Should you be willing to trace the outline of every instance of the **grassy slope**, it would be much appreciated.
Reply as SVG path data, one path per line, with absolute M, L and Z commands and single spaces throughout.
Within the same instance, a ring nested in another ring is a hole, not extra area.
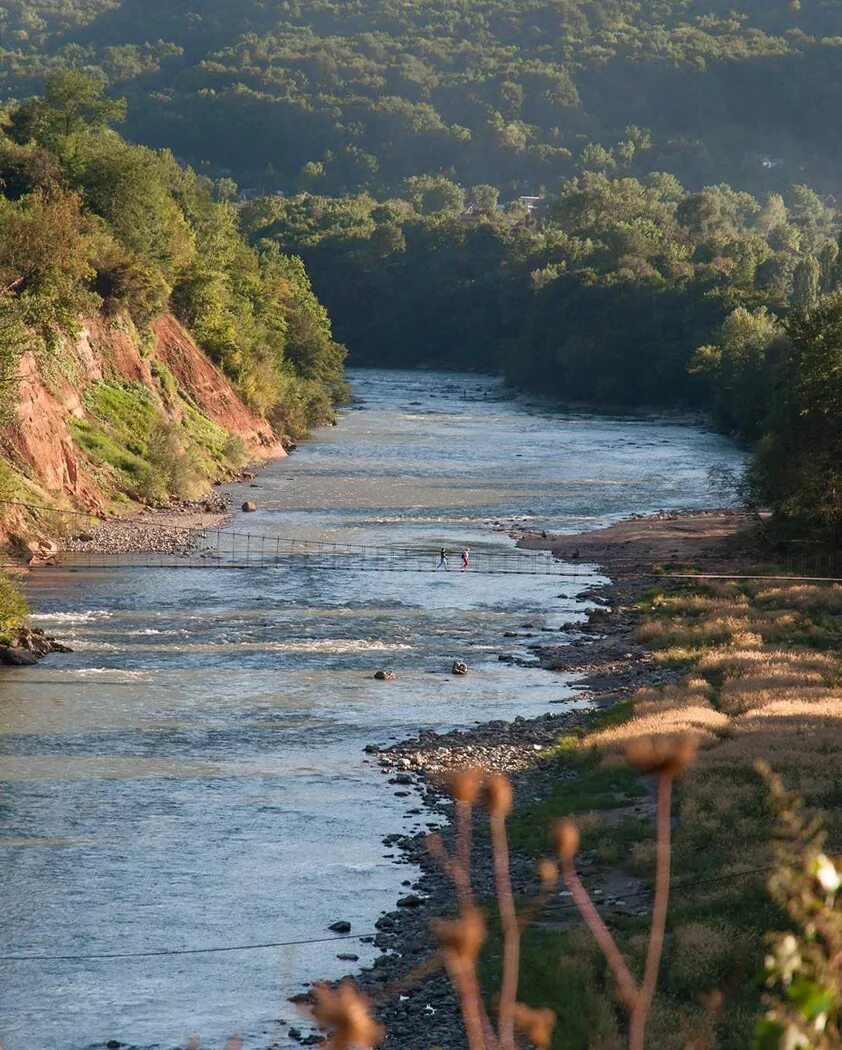
M 163 396 L 160 400 L 144 385 L 124 382 L 101 382 L 93 384 L 86 390 L 83 400 L 89 415 L 87 419 L 69 419 L 68 424 L 76 442 L 93 464 L 103 488 L 138 499 L 160 502 L 170 493 L 185 497 L 197 497 L 211 483 L 243 465 L 249 455 L 245 445 L 207 417 L 167 380 L 168 374 L 159 363 L 157 370 Z

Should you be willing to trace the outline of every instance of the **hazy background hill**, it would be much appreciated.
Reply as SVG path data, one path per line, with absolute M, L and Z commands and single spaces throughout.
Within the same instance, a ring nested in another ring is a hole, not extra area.
M 842 5 L 833 0 L 354 0 L 70 0 L 8 0 L 0 9 L 3 48 L 0 87 L 7 96 L 37 92 L 44 71 L 57 63 L 98 67 L 109 79 L 113 93 L 129 97 L 128 135 L 149 145 L 171 148 L 180 157 L 215 174 L 231 173 L 246 189 L 325 192 L 392 191 L 409 175 L 442 173 L 463 184 L 492 183 L 505 193 L 536 193 L 574 172 L 583 161 L 634 174 L 669 169 L 691 188 L 722 180 L 757 193 L 804 181 L 825 192 L 835 190 L 842 130 L 830 117 L 842 104 Z

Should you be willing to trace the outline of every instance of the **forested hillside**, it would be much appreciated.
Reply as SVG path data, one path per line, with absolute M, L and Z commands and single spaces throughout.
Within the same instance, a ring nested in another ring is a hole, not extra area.
M 804 184 L 759 198 L 721 184 L 690 192 L 671 175 L 655 173 L 640 179 L 585 172 L 545 199 L 537 216 L 517 207 L 500 209 L 495 188 L 476 185 L 467 194 L 445 179 L 409 179 L 403 197 L 380 202 L 366 194 L 337 199 L 308 195 L 261 198 L 242 207 L 242 226 L 256 242 L 303 254 L 343 339 L 350 340 L 358 360 L 370 364 L 427 365 L 503 371 L 514 384 L 566 402 L 606 407 L 696 407 L 711 412 L 723 428 L 760 444 L 751 485 L 753 498 L 773 505 L 800 524 L 842 525 L 842 508 L 836 495 L 842 482 L 842 401 L 839 378 L 842 359 L 842 276 L 837 209 Z
M 0 481 L 3 497 L 40 494 L 61 501 L 78 496 L 87 505 L 103 496 L 157 503 L 171 495 L 194 495 L 254 453 L 256 444 L 269 444 L 331 418 L 333 402 L 342 396 L 344 348 L 333 340 L 327 314 L 313 292 L 302 261 L 268 244 L 258 251 L 242 237 L 230 189 L 179 165 L 170 154 L 127 143 L 112 127 L 125 116 L 125 102 L 105 97 L 101 80 L 76 70 L 50 74 L 44 92 L 0 114 L 0 436 L 3 446 Z
M 7 96 L 30 97 L 53 68 L 84 67 L 91 99 L 74 72 L 53 76 L 45 98 L 10 104 L 3 160 L 9 222 L 40 208 L 36 224 L 58 223 L 67 252 L 49 325 L 60 328 L 90 306 L 129 315 L 140 326 L 169 306 L 257 408 L 294 431 L 325 415 L 339 382 L 342 356 L 297 255 L 305 259 L 317 293 L 358 363 L 502 369 L 519 386 L 590 405 L 694 407 L 710 410 L 724 427 L 759 443 L 752 494 L 800 521 L 842 524 L 842 432 L 834 409 L 841 310 L 837 193 L 842 145 L 832 114 L 842 99 L 842 5 L 832 0 L 434 0 L 430 2 L 251 0 L 235 5 L 216 0 L 9 0 L 0 11 L 3 50 L 0 83 Z M 108 129 L 124 112 L 121 96 L 129 98 L 126 133 L 145 146 L 130 146 Z M 17 319 L 29 332 L 44 326 L 38 313 Z M 11 285 L 14 310 L 24 300 Z
M 641 180 L 590 173 L 564 183 L 559 193 L 546 199 L 539 219 L 516 209 L 500 210 L 493 187 L 475 186 L 466 198 L 451 182 L 415 179 L 409 181 L 407 197 L 379 202 L 366 194 L 336 200 L 309 195 L 256 200 L 243 207 L 242 225 L 258 243 L 267 239 L 305 256 L 342 337 L 352 340 L 358 359 L 368 363 L 458 365 L 478 370 L 503 369 L 514 382 L 564 399 L 615 406 L 705 404 L 710 401 L 710 385 L 696 374 L 713 368 L 711 353 L 697 358 L 697 348 L 712 341 L 719 324 L 738 307 L 756 318 L 811 304 L 839 281 L 836 211 L 805 185 L 760 200 L 722 185 L 690 193 L 672 176 L 657 173 Z M 746 409 L 719 398 L 716 406 L 724 425 L 754 433 L 758 422 L 747 418 Z
M 842 6 L 835 0 L 379 0 L 241 0 L 7 0 L 0 10 L 0 92 L 23 97 L 38 89 L 43 72 L 58 64 L 96 68 L 131 102 L 127 133 L 148 145 L 173 149 L 177 155 L 216 174 L 230 172 L 247 188 L 334 194 L 362 189 L 393 192 L 407 176 L 444 173 L 464 184 L 493 183 L 507 195 L 551 189 L 582 167 L 613 172 L 671 171 L 692 188 L 723 180 L 756 192 L 805 181 L 823 191 L 835 190 L 833 168 L 842 159 L 842 130 L 829 116 L 842 103 Z

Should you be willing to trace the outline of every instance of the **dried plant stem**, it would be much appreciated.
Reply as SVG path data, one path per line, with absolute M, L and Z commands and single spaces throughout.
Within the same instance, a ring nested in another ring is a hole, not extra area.
M 450 976 L 459 996 L 467 1040 L 469 1050 L 494 1050 L 486 1041 L 486 1033 L 488 1025 L 483 1006 L 478 982 L 474 966 L 466 964 L 460 960 L 448 960 L 447 965 Z
M 473 907 L 473 894 L 471 880 L 472 807 L 470 803 L 462 801 L 455 801 L 457 849 L 455 861 L 452 865 L 451 876 L 455 886 L 458 904 L 460 908 Z
M 633 1008 L 638 994 L 637 987 L 623 956 L 580 880 L 574 866 L 572 857 L 562 859 L 562 872 L 564 880 L 582 917 L 605 957 L 618 985 L 621 996 L 629 1008 Z
M 445 951 L 441 956 L 460 1001 L 469 1050 L 497 1050 L 497 1042 L 482 999 L 475 963 Z M 471 877 L 471 853 L 473 810 L 472 802 L 456 799 L 455 804 L 456 845 L 451 856 L 438 836 L 430 836 L 427 841 L 428 847 L 454 885 L 460 916 L 465 917 L 475 908 Z
M 498 1031 L 501 1050 L 515 1050 L 514 1023 L 515 1004 L 517 1000 L 521 930 L 515 906 L 511 882 L 508 847 L 504 815 L 493 812 L 490 816 L 490 826 L 496 890 L 504 941 L 503 967 L 498 1014 Z
M 668 906 L 671 859 L 671 802 L 672 776 L 663 772 L 658 775 L 656 813 L 656 863 L 655 894 L 649 940 L 643 980 L 632 1011 L 629 1038 L 629 1050 L 643 1050 L 646 1022 L 656 988 L 663 947 Z

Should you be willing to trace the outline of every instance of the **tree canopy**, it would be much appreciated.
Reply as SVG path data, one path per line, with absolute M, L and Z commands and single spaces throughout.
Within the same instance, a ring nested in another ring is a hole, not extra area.
M 59 66 L 95 71 L 130 101 L 127 132 L 150 146 L 165 147 L 217 176 L 231 172 L 247 189 L 394 193 L 408 177 L 444 175 L 463 185 L 494 184 L 506 195 L 538 192 L 584 169 L 637 175 L 657 169 L 671 170 L 692 188 L 723 180 L 762 193 L 804 178 L 825 191 L 834 188 L 828 173 L 842 154 L 842 131 L 827 117 L 842 101 L 837 71 L 842 40 L 842 10 L 835 0 L 545 0 L 313 0 L 304 5 L 296 0 L 144 0 L 6 0 L 0 11 L 0 91 L 22 98 L 38 90 L 43 74 Z
M 60 71 L 48 76 L 44 93 L 10 109 L 0 141 L 0 367 L 7 378 L 23 345 L 39 345 L 60 354 L 62 336 L 74 334 L 83 315 L 98 311 L 127 318 L 140 330 L 168 309 L 173 309 L 211 357 L 233 378 L 250 404 L 290 432 L 330 418 L 332 402 L 342 394 L 344 349 L 334 341 L 329 316 L 313 294 L 302 260 L 282 255 L 275 245 L 251 246 L 243 239 L 230 185 L 215 182 L 178 163 L 170 152 L 128 144 L 111 127 L 125 115 L 125 104 L 106 95 L 103 79 L 76 71 Z

